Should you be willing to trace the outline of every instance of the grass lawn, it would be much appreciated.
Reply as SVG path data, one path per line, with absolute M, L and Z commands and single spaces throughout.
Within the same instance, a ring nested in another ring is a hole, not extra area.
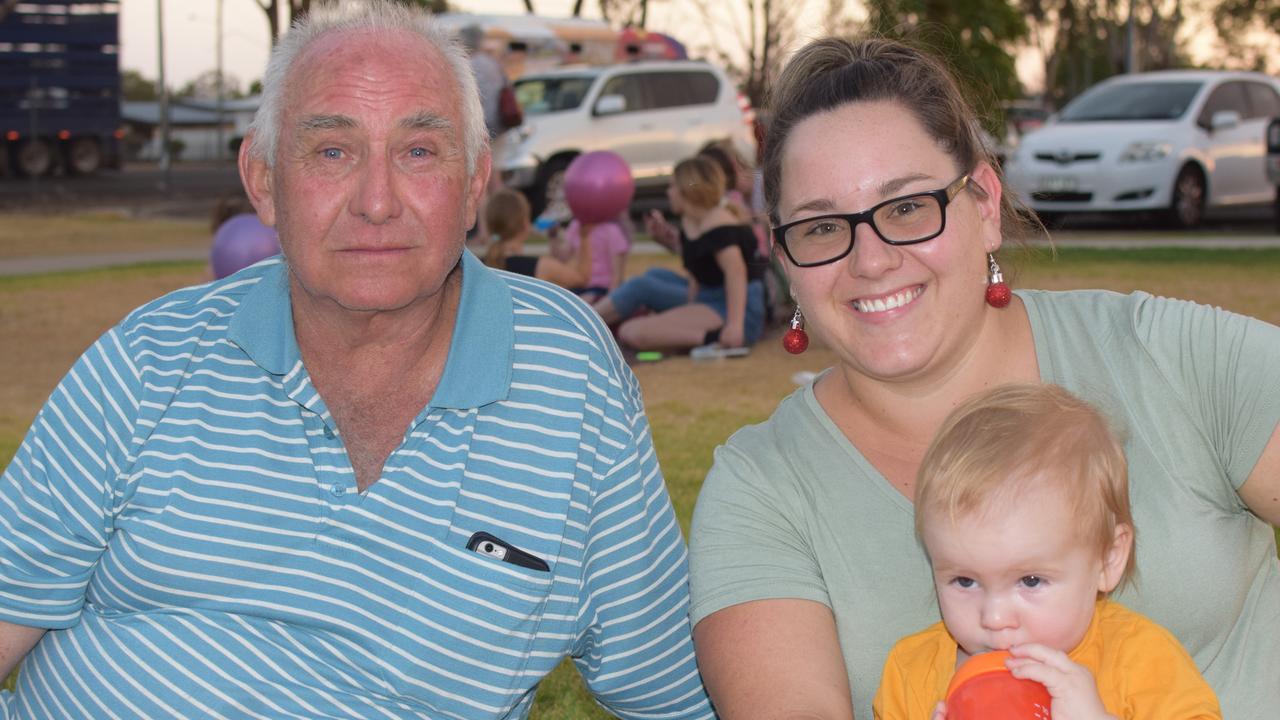
M 6 352 L 0 354 L 0 467 L 7 463 L 39 406 L 82 349 L 132 308 L 170 289 L 204 281 L 204 265 L 187 263 L 0 279 L 0 332 Z M 658 452 L 675 508 L 686 534 L 697 491 L 710 465 L 712 449 L 739 427 L 765 419 L 780 399 L 795 388 L 791 377 L 799 371 L 818 371 L 832 364 L 833 355 L 819 346 L 798 357 L 788 356 L 779 346 L 780 329 L 772 332 L 746 358 L 698 363 L 682 357 L 637 365 Z M 1065 249 L 1054 260 L 1043 254 L 1026 259 L 1016 273 L 1015 286 L 1057 289 L 1100 287 L 1124 291 L 1137 289 L 1200 301 L 1280 324 L 1280 296 L 1275 279 L 1280 276 L 1280 250 L 1203 250 L 1187 249 L 1101 250 Z M 606 718 L 585 693 L 567 662 L 543 684 L 535 702 L 534 718 Z M 140 237 L 167 231 L 183 243 L 184 232 L 198 232 L 200 241 L 207 244 L 207 229 L 135 222 L 119 228 L 120 237 Z M 674 258 L 632 258 L 628 269 L 635 273 L 651 262 L 674 264 Z M 0 258 L 4 256 L 12 231 L 0 229 Z

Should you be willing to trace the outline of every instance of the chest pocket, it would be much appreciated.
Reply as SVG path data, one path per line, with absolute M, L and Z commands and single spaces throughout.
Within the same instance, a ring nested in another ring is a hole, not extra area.
M 415 514 L 442 520 L 414 540 L 416 562 L 411 565 L 402 629 L 420 640 L 416 649 L 383 651 L 385 679 L 399 692 L 427 699 L 434 712 L 467 717 L 505 714 L 535 685 L 541 672 L 527 671 L 531 651 L 561 655 L 572 641 L 572 591 L 567 584 L 576 582 L 581 536 L 566 537 L 567 529 L 584 525 L 568 522 L 579 459 L 578 436 L 552 436 L 532 450 L 512 454 L 509 437 L 469 413 L 428 419 L 419 430 L 434 453 L 430 463 L 415 470 L 430 487 L 420 500 L 433 506 Z M 477 531 L 485 533 L 545 563 L 545 570 L 520 565 L 467 546 Z

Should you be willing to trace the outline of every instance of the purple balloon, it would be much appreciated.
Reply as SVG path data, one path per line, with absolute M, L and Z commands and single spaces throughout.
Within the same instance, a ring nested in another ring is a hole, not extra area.
M 629 206 L 636 190 L 629 166 L 622 157 L 612 151 L 593 151 L 578 156 L 569 164 L 564 177 L 564 197 L 574 215 L 581 223 L 599 223 L 613 220 Z
M 233 216 L 227 220 L 218 228 L 213 237 L 211 253 L 211 265 L 215 278 L 220 279 L 228 276 L 259 261 L 280 253 L 280 247 L 276 231 L 270 227 L 263 225 L 255 214 L 247 213 Z

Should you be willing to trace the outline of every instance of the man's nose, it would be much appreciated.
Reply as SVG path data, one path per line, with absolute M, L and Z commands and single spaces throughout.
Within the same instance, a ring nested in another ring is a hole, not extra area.
M 401 206 L 394 177 L 395 169 L 394 164 L 381 154 L 373 153 L 367 160 L 360 174 L 359 185 L 351 202 L 351 211 L 372 224 L 381 224 L 400 214 Z

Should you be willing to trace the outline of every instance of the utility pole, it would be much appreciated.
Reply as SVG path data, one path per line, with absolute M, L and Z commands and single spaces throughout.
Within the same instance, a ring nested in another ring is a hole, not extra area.
M 157 4 L 158 71 L 158 81 L 160 88 L 160 152 L 159 159 L 162 176 L 160 183 L 160 189 L 167 192 L 170 185 L 170 138 L 169 115 L 169 97 L 165 77 L 164 27 L 163 16 L 163 0 L 156 0 Z
M 1130 74 L 1138 72 L 1138 65 L 1136 41 L 1136 33 L 1134 13 L 1134 8 L 1135 0 L 1129 0 L 1128 5 L 1128 18 L 1126 26 L 1126 48 L 1125 73 Z
M 223 53 L 223 12 L 224 0 L 217 0 L 216 15 L 216 53 L 217 115 L 215 159 L 221 161 L 224 157 L 225 144 L 224 131 L 224 109 L 225 95 Z

